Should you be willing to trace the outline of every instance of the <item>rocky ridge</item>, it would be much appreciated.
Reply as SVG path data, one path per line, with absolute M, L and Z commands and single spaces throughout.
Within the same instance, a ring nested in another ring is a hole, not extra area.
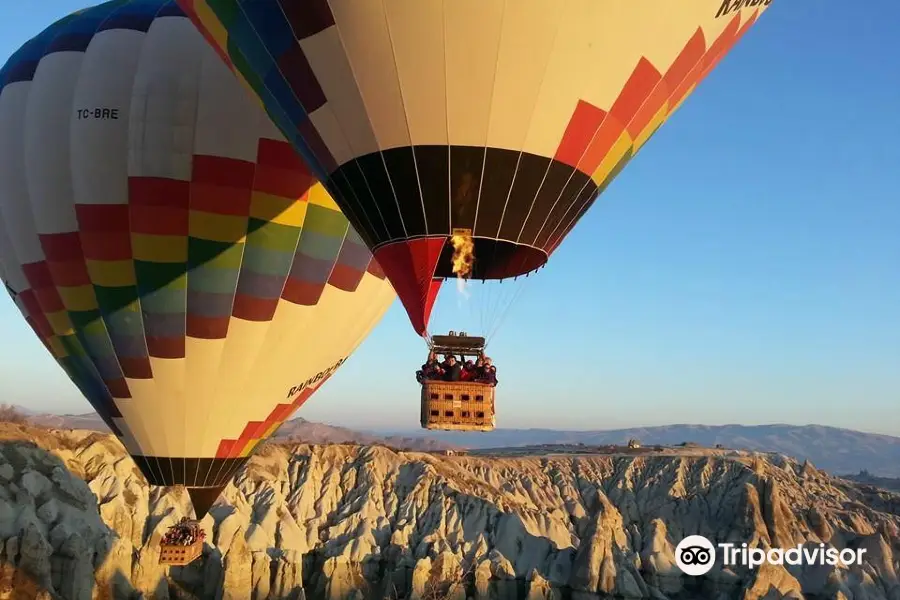
M 305 443 L 316 444 L 345 443 L 365 445 L 385 445 L 393 448 L 423 451 L 431 451 L 447 449 L 459 449 L 463 446 L 441 441 L 433 438 L 413 435 L 387 435 L 383 436 L 356 431 L 348 428 L 309 421 L 301 417 L 295 417 L 283 423 L 273 435 L 273 438 L 282 443 L 289 443 L 299 440 Z M 23 416 L 23 420 L 31 425 L 47 429 L 77 429 L 111 433 L 109 429 L 97 413 L 71 414 L 60 415 L 49 413 L 28 412 L 22 407 L 14 406 L 13 410 Z
M 900 600 L 900 495 L 840 479 L 786 457 L 764 458 L 750 453 L 714 451 L 661 456 L 626 455 L 499 457 L 443 456 L 371 446 L 267 445 L 236 478 L 203 522 L 208 535 L 203 557 L 185 568 L 158 565 L 158 542 L 166 527 L 191 511 L 186 493 L 149 487 L 114 437 L 94 432 L 32 430 L 26 426 L 4 426 L 0 446 L 0 598 L 187 598 L 224 600 L 386 598 L 527 600 L 603 597 L 651 598 L 770 599 Z M 705 577 L 683 576 L 675 563 L 674 546 L 690 534 L 764 548 L 824 543 L 837 548 L 865 548 L 863 565 L 767 566 L 753 570 L 717 564 Z
M 629 439 L 637 439 L 645 445 L 677 445 L 688 441 L 709 447 L 721 444 L 726 447 L 761 452 L 777 452 L 812 461 L 819 467 L 834 473 L 853 473 L 865 469 L 875 476 L 900 478 L 900 437 L 817 425 L 701 425 L 677 424 L 664 426 L 609 430 L 568 431 L 548 429 L 516 429 L 500 428 L 473 436 L 470 432 L 448 431 L 430 431 L 424 436 L 420 430 L 368 433 L 296 417 L 285 422 L 273 435 L 272 439 L 281 443 L 301 442 L 314 444 L 343 443 L 366 445 L 383 445 L 402 450 L 432 451 L 446 449 L 465 449 L 475 451 L 543 445 L 598 446 L 626 444 Z M 13 406 L 31 425 L 56 429 L 85 429 L 109 433 L 108 429 L 96 413 L 59 415 L 32 411 L 20 406 Z

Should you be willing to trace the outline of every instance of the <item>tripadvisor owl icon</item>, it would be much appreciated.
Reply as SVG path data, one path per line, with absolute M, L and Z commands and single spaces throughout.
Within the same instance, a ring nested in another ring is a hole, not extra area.
M 693 576 L 705 575 L 712 567 L 715 561 L 715 547 L 711 541 L 701 535 L 692 535 L 682 539 L 675 549 L 675 557 L 677 565 L 685 574 Z

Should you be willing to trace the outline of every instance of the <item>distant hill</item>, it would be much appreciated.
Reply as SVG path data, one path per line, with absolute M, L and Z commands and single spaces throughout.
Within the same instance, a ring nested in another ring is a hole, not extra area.
M 864 484 L 875 486 L 889 491 L 900 492 L 900 478 L 892 478 L 875 476 L 864 470 L 856 474 L 852 475 L 843 475 L 842 478 Z
M 412 434 L 380 436 L 376 434 L 369 434 L 341 427 L 308 421 L 298 417 L 285 422 L 273 437 L 280 441 L 295 441 L 314 444 L 335 443 L 352 443 L 368 445 L 381 444 L 396 448 L 404 448 L 412 450 L 427 451 L 462 448 L 462 446 L 429 437 L 416 436 Z
M 57 429 L 83 429 L 96 431 L 109 432 L 109 429 L 96 413 L 88 413 L 75 415 L 71 414 L 58 415 L 46 413 L 32 413 L 27 418 L 32 424 L 43 427 Z
M 425 451 L 453 448 L 483 449 L 554 444 L 582 444 L 589 445 L 624 444 L 633 437 L 643 444 L 676 445 L 687 441 L 710 447 L 720 444 L 728 448 L 781 453 L 801 460 L 808 459 L 819 468 L 836 474 L 866 472 L 878 477 L 900 478 L 900 438 L 839 428 L 816 425 L 799 426 L 780 424 L 755 426 L 735 425 L 713 426 L 682 424 L 654 427 L 596 431 L 570 431 L 547 429 L 500 429 L 487 433 L 476 433 L 410 430 L 387 432 L 364 432 L 295 418 L 286 422 L 275 434 L 275 439 L 283 441 L 289 440 L 320 444 L 335 443 L 383 444 L 391 447 Z M 36 414 L 30 410 L 29 421 L 40 426 L 61 429 L 86 429 L 107 432 L 107 428 L 95 413 L 75 415 Z
M 353 443 L 370 445 L 379 444 L 395 448 L 422 451 L 430 451 L 459 448 L 459 446 L 444 441 L 413 435 L 392 435 L 384 436 L 364 433 L 341 427 L 308 421 L 302 418 L 295 418 L 284 423 L 273 437 L 280 441 L 296 441 L 314 444 L 345 443 Z M 46 413 L 37 413 L 20 407 L 16 407 L 34 425 L 54 429 L 82 429 L 109 433 L 109 429 L 96 413 L 58 415 Z
M 482 449 L 550 444 L 584 444 L 588 445 L 623 444 L 634 437 L 644 444 L 674 445 L 689 441 L 705 446 L 720 444 L 729 448 L 782 453 L 802 460 L 807 459 L 818 467 L 833 473 L 853 473 L 863 470 L 881 477 L 900 477 L 900 437 L 867 433 L 846 429 L 817 425 L 802 426 L 779 424 L 753 426 L 735 425 L 708 426 L 704 425 L 675 424 L 666 426 L 598 431 L 567 431 L 548 429 L 500 429 L 487 433 L 443 432 L 429 432 L 429 437 L 471 449 Z

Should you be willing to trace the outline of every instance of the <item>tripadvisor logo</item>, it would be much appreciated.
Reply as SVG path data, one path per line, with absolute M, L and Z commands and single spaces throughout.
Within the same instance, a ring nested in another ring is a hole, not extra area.
M 825 565 L 834 566 L 840 563 L 846 566 L 862 564 L 865 549 L 848 549 L 838 550 L 821 543 L 816 546 L 806 546 L 802 544 L 787 549 L 777 548 L 764 549 L 748 547 L 748 544 L 720 543 L 716 546 L 704 536 L 694 535 L 685 538 L 677 545 L 675 552 L 676 565 L 687 575 L 698 576 L 709 572 L 715 562 L 717 553 L 721 556 L 723 566 L 743 565 L 752 569 L 760 566 L 765 563 L 776 565 Z

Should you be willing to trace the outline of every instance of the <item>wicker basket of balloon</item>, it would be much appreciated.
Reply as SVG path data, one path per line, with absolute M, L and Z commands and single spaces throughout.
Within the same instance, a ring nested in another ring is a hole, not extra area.
M 421 402 L 421 424 L 424 429 L 437 430 L 489 431 L 495 428 L 494 386 L 484 383 L 468 382 L 424 381 L 422 385 Z

